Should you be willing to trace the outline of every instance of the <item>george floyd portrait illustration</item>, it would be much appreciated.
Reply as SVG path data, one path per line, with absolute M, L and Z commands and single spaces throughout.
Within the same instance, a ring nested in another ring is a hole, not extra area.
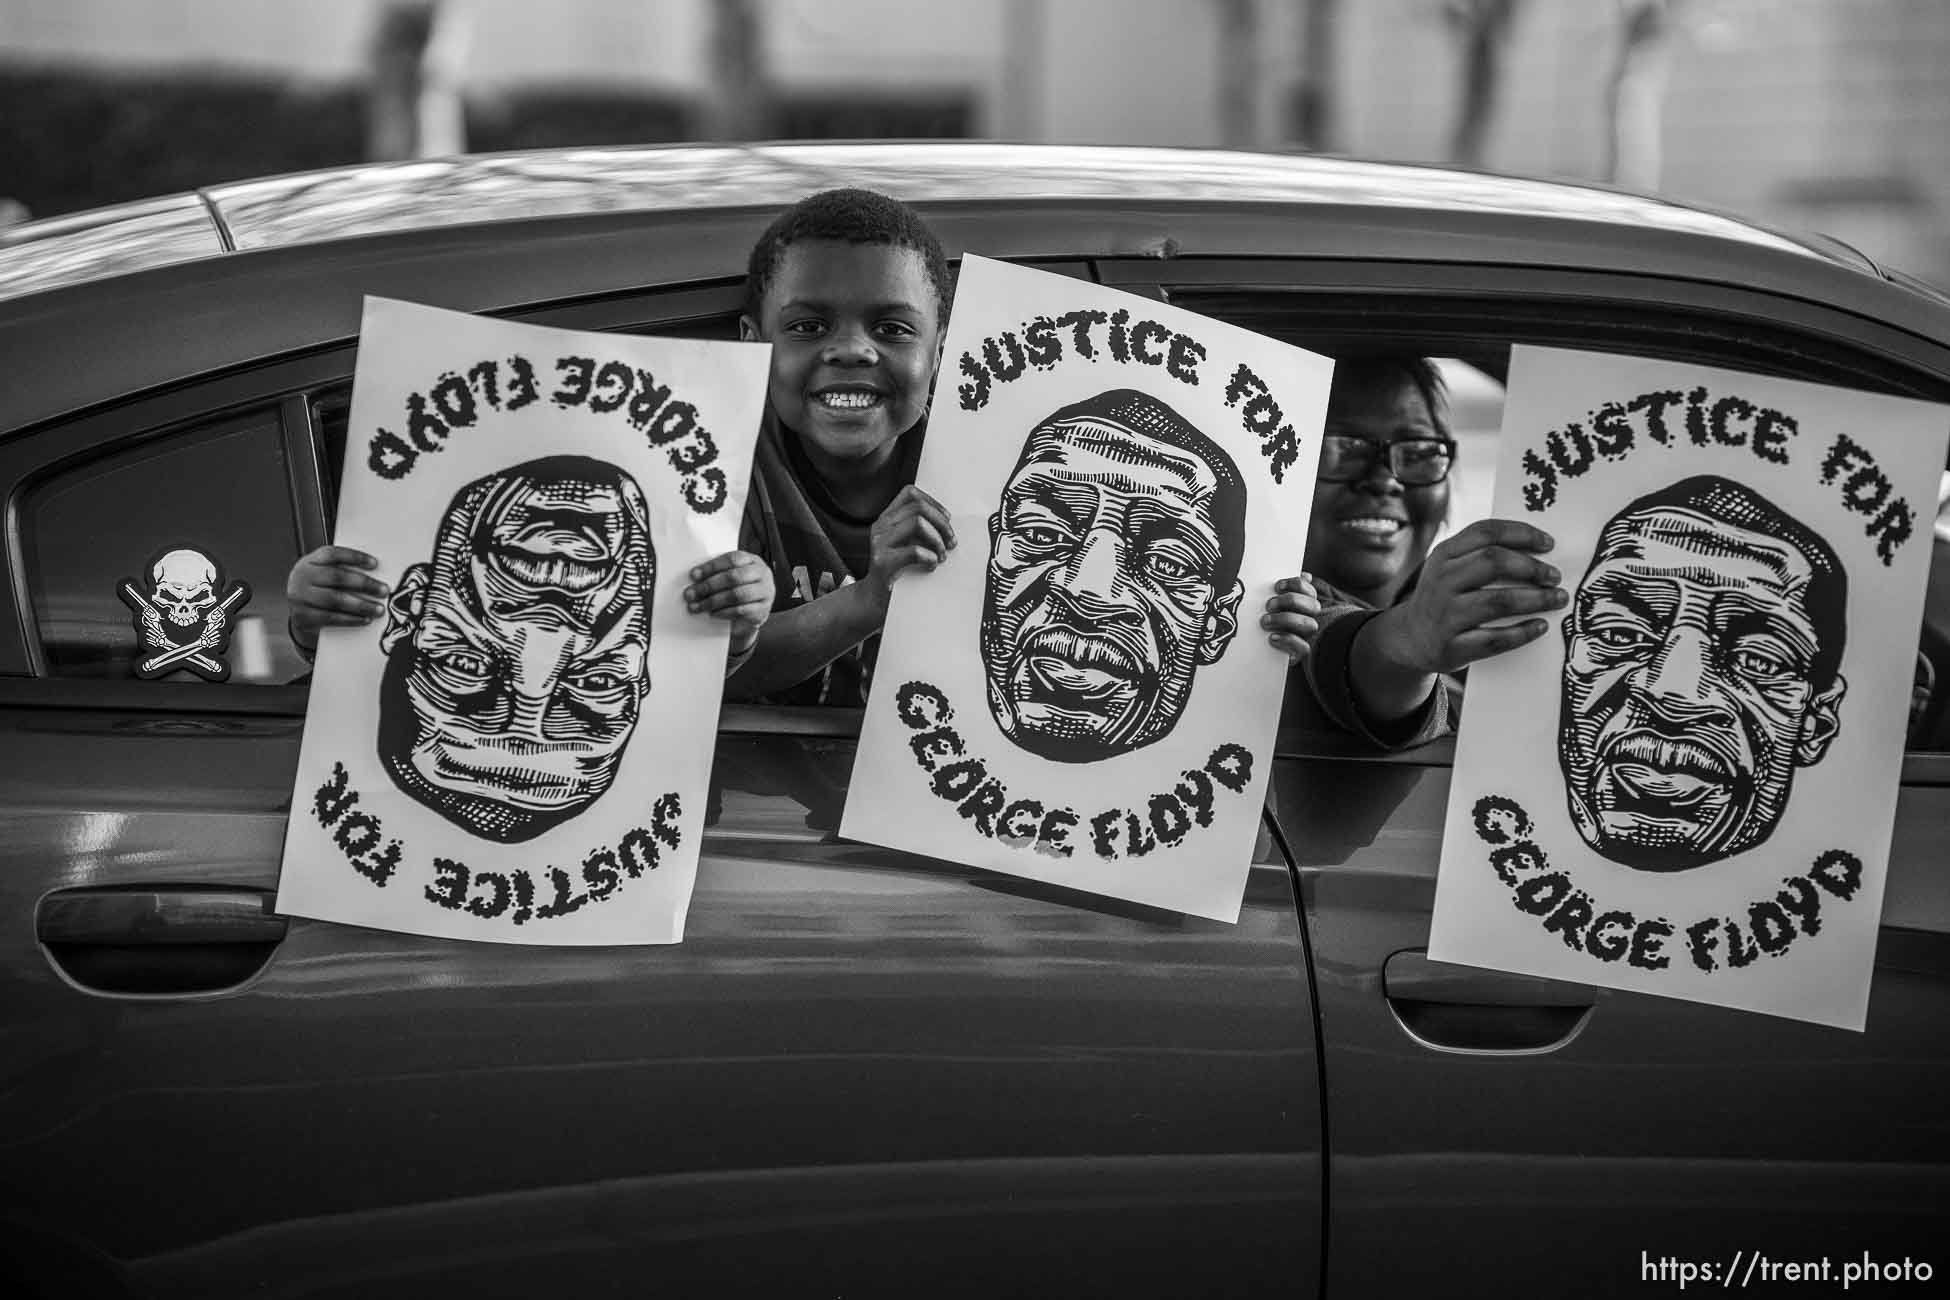
M 980 640 L 989 707 L 1003 736 L 1031 754 L 1066 763 L 1091 763 L 1130 752 L 1168 737 L 1187 706 L 1199 668 L 1220 661 L 1237 633 L 1243 586 L 1237 578 L 1245 537 L 1246 490 L 1231 456 L 1164 402 L 1125 388 L 1098 394 L 1054 412 L 1031 432 L 988 525 L 989 551 Z
M 1950 408 L 1836 387 L 1669 362 L 1518 347 L 1513 350 L 1492 513 L 1542 527 L 1570 595 L 1552 634 L 1470 669 L 1454 763 L 1429 950 L 1430 958 L 1695 1000 L 1858 1030 L 1864 1026 L 1910 697 L 1910 680 Z
M 366 302 L 333 544 L 373 556 L 384 592 L 381 612 L 368 623 L 321 631 L 280 880 L 279 912 L 441 937 L 545 945 L 679 942 L 693 883 L 728 648 L 727 623 L 689 613 L 682 592 L 693 566 L 734 548 L 766 379 L 767 349 L 759 345 L 590 334 L 514 324 L 372 298 Z
M 968 257 L 961 273 L 917 482 L 954 520 L 958 542 L 931 572 L 908 573 L 895 585 L 841 834 L 1083 891 L 1222 920 L 1235 920 L 1253 853 L 1287 660 L 1254 632 L 1275 581 L 1293 572 L 1304 545 L 1332 361 L 1167 305 L 1049 273 Z
M 593 458 L 562 456 L 535 460 L 481 478 L 460 491 L 441 518 L 431 559 L 407 567 L 390 601 L 380 643 L 387 661 L 380 689 L 379 756 L 399 790 L 469 833 L 501 843 L 524 842 L 582 813 L 612 785 L 647 692 L 655 558 L 645 495 L 628 473 Z
M 1684 871 L 1715 863 L 1764 843 L 1781 823 L 1797 769 L 1820 763 L 1839 730 L 1846 682 L 1839 670 L 1847 635 L 1848 578 L 1832 546 L 1749 488 L 1717 476 L 1697 476 L 1641 496 L 1607 522 L 1561 627 L 1565 648 L 1559 715 L 1559 751 L 1570 815 L 1584 843 L 1613 862 L 1644 871 Z

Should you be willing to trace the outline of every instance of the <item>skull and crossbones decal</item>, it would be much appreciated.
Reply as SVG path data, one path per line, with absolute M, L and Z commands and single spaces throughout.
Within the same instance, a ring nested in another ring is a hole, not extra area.
M 228 646 L 231 618 L 250 599 L 250 587 L 239 580 L 225 588 L 221 568 L 207 553 L 192 546 L 166 548 L 149 564 L 146 591 L 127 578 L 120 584 L 119 594 L 132 613 L 141 653 L 135 667 L 136 676 L 147 679 L 187 670 L 207 680 L 219 682 L 228 678 L 231 667 L 223 658 Z

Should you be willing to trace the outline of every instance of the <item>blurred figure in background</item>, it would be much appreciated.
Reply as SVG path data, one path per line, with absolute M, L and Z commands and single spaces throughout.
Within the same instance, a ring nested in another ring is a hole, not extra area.
M 462 88 L 463 70 L 469 33 L 464 12 L 439 0 L 393 0 L 380 11 L 373 38 L 367 129 L 367 159 L 381 161 L 448 156 L 467 151 Z

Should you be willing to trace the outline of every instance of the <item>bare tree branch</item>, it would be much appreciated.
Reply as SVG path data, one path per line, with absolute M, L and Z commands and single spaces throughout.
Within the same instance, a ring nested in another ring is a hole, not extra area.
M 1310 150 L 1325 152 L 1339 147 L 1337 60 L 1340 0 L 1304 0 L 1300 27 L 1299 76 L 1293 89 L 1290 110 L 1290 135 L 1297 143 Z
M 368 111 L 367 156 L 373 161 L 455 155 L 466 150 L 462 88 L 469 29 L 465 14 L 436 0 L 391 0 L 379 13 L 371 47 Z
M 1648 190 L 1656 188 L 1661 181 L 1663 108 L 1673 36 L 1679 26 L 1686 0 L 1613 0 L 1619 18 L 1604 87 L 1605 136 L 1602 175 L 1607 181 Z
M 711 26 L 709 41 L 710 82 L 703 97 L 700 136 L 706 139 L 732 141 L 764 138 L 771 133 L 773 119 L 770 80 L 764 57 L 762 7 L 760 0 L 710 0 Z
M 1258 71 L 1259 16 L 1257 0 L 1214 0 L 1218 10 L 1218 112 L 1221 143 L 1227 147 L 1246 148 L 1261 144 L 1257 94 L 1259 80 Z
M 1479 167 L 1485 165 L 1487 141 L 1501 87 L 1505 46 L 1519 6 L 1519 0 L 1445 0 L 1442 12 L 1460 41 L 1461 92 L 1449 150 L 1450 159 L 1459 165 Z

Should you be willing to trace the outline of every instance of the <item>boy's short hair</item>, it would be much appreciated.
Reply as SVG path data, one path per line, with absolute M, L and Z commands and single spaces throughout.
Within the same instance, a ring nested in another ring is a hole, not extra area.
M 903 202 L 873 191 L 855 187 L 821 191 L 798 201 L 774 219 L 753 246 L 748 265 L 745 311 L 756 319 L 786 247 L 802 240 L 826 240 L 912 249 L 920 255 L 935 296 L 939 321 L 945 321 L 953 290 L 943 246 L 918 213 Z

